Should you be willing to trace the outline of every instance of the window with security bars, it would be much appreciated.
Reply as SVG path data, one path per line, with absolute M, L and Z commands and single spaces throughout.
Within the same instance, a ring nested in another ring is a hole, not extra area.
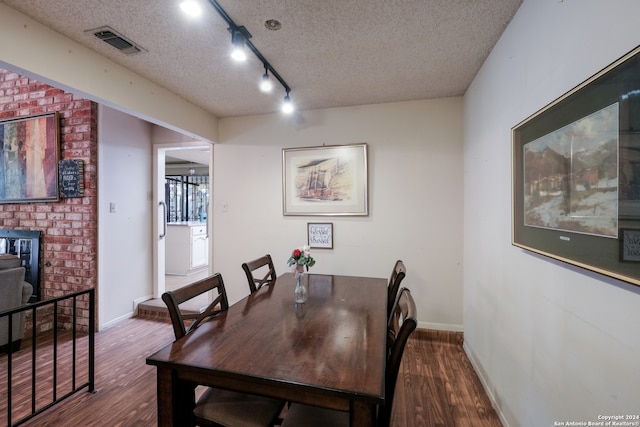
M 167 206 L 167 223 L 187 221 L 206 221 L 209 196 L 209 176 L 187 175 L 167 175 L 165 178 L 165 199 Z

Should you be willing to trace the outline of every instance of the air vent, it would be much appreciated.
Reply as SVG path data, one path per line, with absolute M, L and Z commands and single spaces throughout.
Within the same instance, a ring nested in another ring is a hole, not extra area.
M 117 49 L 126 54 L 135 54 L 146 50 L 133 42 L 127 39 L 108 26 L 107 26 L 85 31 L 92 34 L 96 37 Z

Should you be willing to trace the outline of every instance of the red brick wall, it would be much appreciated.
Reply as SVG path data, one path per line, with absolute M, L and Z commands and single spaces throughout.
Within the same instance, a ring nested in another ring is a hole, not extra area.
M 4 120 L 52 112 L 59 112 L 61 159 L 83 159 L 85 168 L 85 191 L 83 197 L 62 199 L 58 202 L 0 204 L 0 229 L 38 230 L 42 232 L 40 251 L 40 298 L 57 297 L 72 292 L 96 287 L 97 278 L 97 104 L 62 90 L 4 69 L 0 69 L 0 120 Z M 88 324 L 88 317 L 83 309 L 84 317 L 83 324 Z

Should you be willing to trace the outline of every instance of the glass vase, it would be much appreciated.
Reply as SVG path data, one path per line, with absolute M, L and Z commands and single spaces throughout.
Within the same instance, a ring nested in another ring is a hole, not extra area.
M 305 303 L 307 298 L 307 291 L 306 286 L 304 282 L 304 273 L 298 272 L 296 275 L 296 284 L 294 294 L 295 303 Z

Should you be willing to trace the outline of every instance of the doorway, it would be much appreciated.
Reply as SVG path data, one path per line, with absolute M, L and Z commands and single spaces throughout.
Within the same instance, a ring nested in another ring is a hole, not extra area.
M 154 152 L 154 224 L 155 235 L 154 244 L 154 298 L 160 298 L 163 292 L 190 283 L 207 274 L 212 265 L 211 254 L 212 239 L 210 237 L 211 219 L 208 214 L 212 202 L 212 149 L 210 143 L 194 142 L 175 145 L 156 145 Z M 177 268 L 176 263 L 186 266 Z

